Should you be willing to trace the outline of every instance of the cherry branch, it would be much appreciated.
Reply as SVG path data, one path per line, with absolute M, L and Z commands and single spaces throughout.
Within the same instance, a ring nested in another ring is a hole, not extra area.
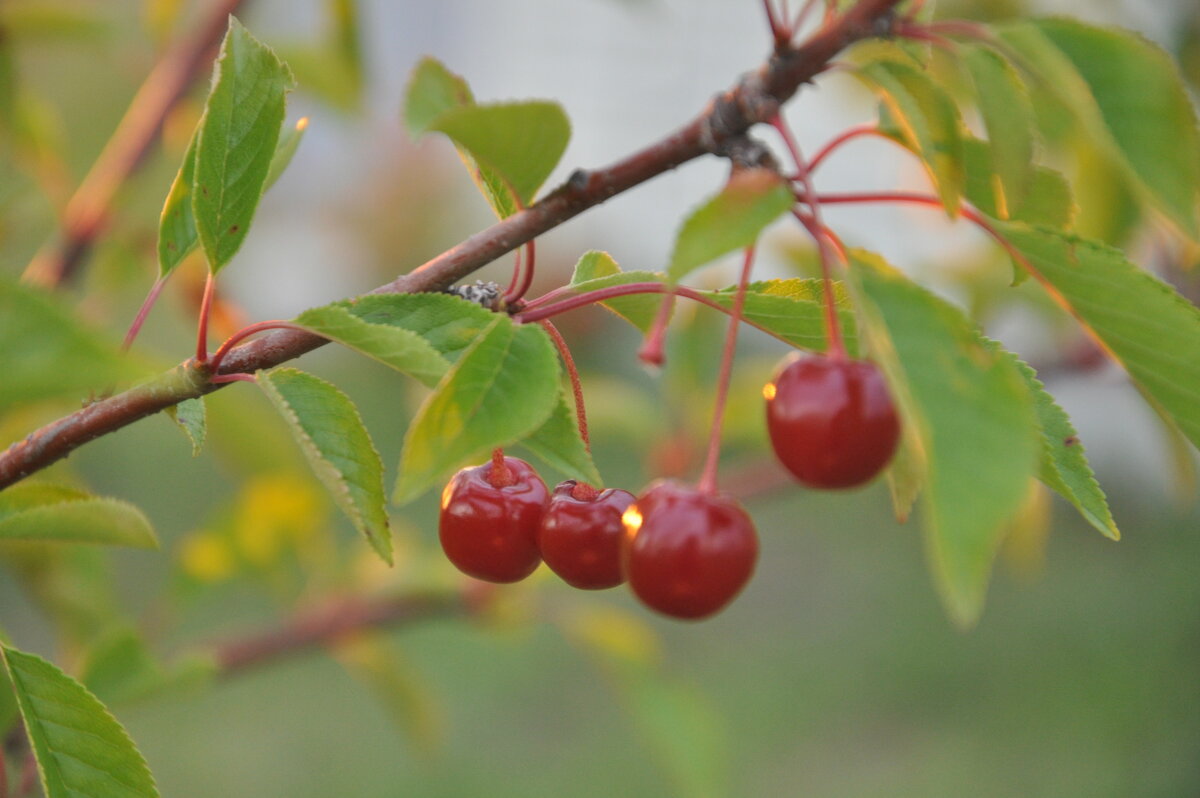
M 215 644 L 213 650 L 218 675 L 224 677 L 235 675 L 255 667 L 335 644 L 363 631 L 412 624 L 441 617 L 465 615 L 475 612 L 477 608 L 468 595 L 446 592 L 414 592 L 397 595 L 376 597 L 353 596 L 328 601 L 316 607 L 298 613 L 280 625 Z
M 535 204 L 475 234 L 411 272 L 370 293 L 410 293 L 443 290 L 478 269 L 608 199 L 705 154 L 723 155 L 729 146 L 739 143 L 753 125 L 768 122 L 802 85 L 820 74 L 839 51 L 857 40 L 891 33 L 895 20 L 893 9 L 901 0 L 860 0 L 801 45 L 774 53 L 767 62 L 715 98 L 703 112 L 677 131 L 605 168 L 592 171 L 576 170 L 564 184 Z M 42 427 L 0 454 L 0 490 L 46 467 L 86 443 L 191 398 L 195 398 L 223 387 L 211 381 L 212 376 L 250 373 L 286 362 L 321 346 L 327 340 L 308 333 L 285 330 L 269 334 L 230 351 L 215 372 L 206 364 L 190 360 L 147 382 L 95 403 Z
M 72 279 L 107 222 L 112 202 L 118 191 L 147 155 L 167 115 L 183 96 L 201 71 L 212 62 L 213 53 L 225 32 L 229 16 L 237 11 L 245 0 L 213 0 L 206 15 L 196 23 L 189 34 L 176 42 L 156 64 L 139 89 L 118 126 L 65 208 L 58 236 L 37 254 L 22 275 L 28 281 L 51 287 Z

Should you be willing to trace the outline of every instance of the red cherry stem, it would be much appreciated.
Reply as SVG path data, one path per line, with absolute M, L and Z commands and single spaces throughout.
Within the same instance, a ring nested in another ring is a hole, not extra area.
M 821 263 L 826 332 L 828 341 L 827 353 L 833 360 L 844 360 L 847 356 L 834 299 L 832 272 L 832 255 L 827 237 L 821 233 L 826 227 L 822 221 L 820 205 L 811 179 L 810 168 L 802 156 L 797 141 L 781 115 L 777 115 L 770 121 L 781 137 L 795 164 L 802 189 L 803 198 L 809 205 L 809 212 L 816 230 L 806 227 L 813 234 Z
M 512 276 L 509 284 L 504 293 L 505 297 L 515 292 L 521 276 L 521 270 L 524 248 L 516 250 L 514 260 Z
M 249 325 L 235 332 L 230 338 L 223 342 L 210 359 L 209 369 L 215 375 L 209 380 L 214 383 L 220 383 L 234 381 L 230 378 L 244 379 L 247 375 L 221 375 L 217 374 L 226 355 L 236 346 L 247 338 L 258 333 L 274 329 L 287 329 L 301 331 L 305 329 L 285 320 L 268 320 Z
M 867 193 L 825 194 L 815 196 L 816 203 L 825 204 L 868 203 L 884 203 L 913 204 L 940 208 L 944 207 L 940 198 L 934 196 L 909 192 L 874 192 Z M 983 215 L 969 206 L 964 205 L 959 209 L 962 216 L 976 225 L 999 243 L 1014 260 L 1042 283 L 1048 285 L 1048 283 L 1023 254 L 992 226 Z
M 520 251 L 518 252 L 511 281 L 502 298 L 506 305 L 511 305 L 521 300 L 528 291 L 533 282 L 535 270 L 535 249 L 534 238 L 525 243 L 523 263 Z M 525 211 L 526 207 L 510 184 L 505 180 L 514 204 L 519 211 Z
M 511 469 L 506 465 L 503 449 L 498 447 L 493 450 L 491 460 L 491 467 L 486 476 L 488 483 L 497 488 L 507 487 L 515 484 L 516 478 Z
M 772 0 L 761 0 L 767 19 L 776 49 L 785 49 L 788 45 L 792 36 L 792 32 L 782 23 L 773 6 Z M 787 15 L 785 11 L 784 15 L 785 19 Z
M 547 331 L 562 358 L 571 383 L 575 404 L 577 425 L 586 449 L 590 452 L 590 443 L 583 392 L 577 368 L 565 339 L 549 319 L 543 319 L 537 322 Z
M 818 0 L 807 0 L 798 13 L 791 26 L 793 31 L 798 31 L 805 21 L 811 12 L 816 6 Z
M 860 137 L 873 136 L 895 143 L 893 139 L 881 131 L 875 123 L 852 127 L 837 136 L 824 145 L 820 149 L 808 162 L 807 170 L 810 175 L 835 151 L 848 142 Z
M 746 248 L 743 264 L 734 298 L 730 321 L 725 341 L 717 384 L 717 392 L 714 401 L 713 417 L 705 463 L 696 488 L 702 493 L 709 494 L 716 492 L 716 480 L 724 413 L 726 407 L 738 332 L 744 306 L 746 291 L 755 256 L 755 246 Z
M 793 209 L 792 214 L 809 232 L 813 236 L 823 235 L 836 251 L 839 258 L 843 264 L 848 263 L 848 259 L 846 247 L 839 237 L 829 227 L 818 227 L 812 217 L 798 209 Z
M 168 275 L 157 279 L 148 293 L 128 330 L 121 347 L 122 351 L 128 350 L 139 333 L 149 313 L 165 286 Z
M 595 500 L 599 495 L 599 491 L 592 486 L 584 482 L 576 482 L 571 490 L 571 495 L 575 500 L 583 502 L 590 502 Z
M 685 286 L 672 286 L 657 282 L 638 282 L 617 285 L 580 294 L 572 294 L 563 299 L 549 303 L 543 301 L 552 295 L 561 296 L 568 293 L 559 289 L 548 293 L 531 302 L 518 313 L 513 318 L 523 323 L 531 323 L 582 307 L 616 297 L 640 294 L 674 294 L 705 305 L 726 314 L 730 314 L 731 310 L 698 292 Z M 747 323 L 760 329 L 766 329 L 751 321 L 743 319 Z
M 935 46 L 948 50 L 955 50 L 954 42 L 932 31 L 926 26 L 909 22 L 901 22 L 893 29 L 896 35 L 907 39 L 927 42 Z
M 672 313 L 676 296 L 675 292 L 666 292 L 657 314 L 651 326 L 637 355 L 642 362 L 654 366 L 660 366 L 665 362 L 664 348 L 666 332 Z
M 1051 298 L 1080 323 L 1081 327 L 1113 362 L 1122 363 L 1120 359 L 1106 343 L 1098 337 L 1070 302 L 1032 263 L 1022 252 L 1013 245 L 989 222 L 985 216 L 969 206 L 963 205 L 959 211 L 962 216 L 976 225 L 997 242 L 1013 260 L 1038 281 Z M 878 192 L 878 193 L 818 195 L 817 201 L 824 204 L 881 202 L 915 204 L 928 207 L 943 208 L 941 200 L 935 196 L 904 192 Z
M 208 357 L 207 344 L 207 337 L 208 325 L 215 286 L 215 276 L 210 269 L 206 279 L 203 296 L 200 308 L 197 335 L 196 362 L 205 363 Z
M 522 299 L 532 285 L 535 267 L 535 243 L 532 238 L 524 247 L 524 263 L 522 269 L 522 261 L 519 254 L 515 266 L 512 280 L 509 287 L 503 295 L 504 302 L 510 305 Z

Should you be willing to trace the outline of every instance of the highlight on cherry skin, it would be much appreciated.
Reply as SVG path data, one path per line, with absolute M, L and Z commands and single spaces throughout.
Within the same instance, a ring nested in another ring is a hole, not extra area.
M 621 565 L 621 544 L 625 533 L 622 516 L 635 499 L 632 493 L 619 489 L 598 490 L 585 484 L 568 480 L 558 484 L 554 490 L 539 529 L 538 544 L 543 560 L 560 578 L 573 587 L 592 590 L 614 587 L 624 581 Z
M 780 462 L 802 483 L 811 487 L 829 489 L 855 487 L 868 482 L 883 470 L 893 455 L 899 440 L 900 426 L 894 403 L 882 374 L 875 364 L 869 361 L 819 355 L 792 357 L 783 363 L 776 375 L 764 388 L 768 431 L 772 446 Z
M 478 579 L 498 583 L 517 582 L 530 575 L 541 562 L 537 539 L 538 529 L 549 501 L 549 490 L 531 465 L 520 459 L 504 456 L 479 466 L 464 468 L 454 475 L 443 490 L 439 523 L 439 539 L 447 557 L 461 572 Z
M 741 591 L 753 574 L 758 554 L 757 536 L 751 518 L 734 498 L 719 492 L 705 492 L 672 480 L 660 480 L 651 484 L 626 511 L 623 517 L 626 533 L 622 554 L 625 573 L 634 594 L 651 609 L 675 618 L 697 620 L 713 615 L 730 603 Z

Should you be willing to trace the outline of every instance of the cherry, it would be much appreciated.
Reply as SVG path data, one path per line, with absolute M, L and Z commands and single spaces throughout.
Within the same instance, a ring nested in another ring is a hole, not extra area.
M 768 430 L 775 453 L 784 466 L 801 482 L 814 488 L 845 488 L 860 485 L 870 480 L 886 466 L 897 446 L 900 429 L 896 410 L 881 372 L 869 361 L 814 355 L 785 361 L 776 376 L 764 389 Z
M 531 465 L 522 460 L 497 454 L 491 462 L 459 471 L 443 489 L 439 526 L 439 537 L 446 556 L 460 571 L 479 579 L 500 583 L 516 582 L 526 577 L 536 569 L 541 559 L 537 543 L 537 531 L 549 501 L 548 489 Z
M 649 607 L 667 615 L 684 619 L 700 619 L 718 612 L 740 592 L 753 573 L 758 553 L 758 544 L 753 522 L 745 511 L 731 496 L 717 492 L 704 492 L 671 480 L 660 480 L 650 485 L 625 512 L 626 543 L 622 550 L 626 576 L 635 595 Z
M 601 589 L 613 587 L 624 581 L 621 566 L 621 544 L 625 533 L 622 518 L 624 512 L 634 501 L 634 495 L 621 489 L 606 489 L 601 491 L 573 480 L 567 480 L 556 486 L 540 527 L 538 541 L 541 554 L 547 565 L 567 583 L 580 589 Z

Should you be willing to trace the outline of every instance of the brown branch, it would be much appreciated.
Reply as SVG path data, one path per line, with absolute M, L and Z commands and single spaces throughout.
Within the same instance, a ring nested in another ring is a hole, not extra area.
M 297 614 L 281 625 L 216 644 L 214 650 L 218 676 L 225 677 L 235 675 L 257 666 L 331 645 L 362 631 L 409 624 L 441 617 L 471 614 L 476 606 L 467 596 L 454 593 L 419 592 L 379 598 L 352 597 L 339 599 Z
M 802 85 L 823 71 L 832 57 L 855 40 L 889 32 L 896 0 L 861 0 L 797 49 L 774 54 L 767 63 L 716 98 L 695 120 L 659 141 L 601 170 L 575 172 L 563 185 L 537 203 L 464 240 L 461 244 L 371 293 L 427 292 L 444 289 L 485 265 L 586 210 L 703 154 L 722 154 L 726 146 L 738 142 L 753 125 L 768 122 Z M 218 389 L 205 367 L 190 360 L 154 380 L 98 402 L 43 427 L 0 454 L 0 490 L 61 459 L 85 443 L 180 402 Z M 275 366 L 323 345 L 327 341 L 310 333 L 279 331 L 233 349 L 222 362 L 219 373 L 247 373 Z
M 203 19 L 199 20 L 188 35 L 177 41 L 156 64 L 139 89 L 118 126 L 67 205 L 61 223 L 61 232 L 34 257 L 22 276 L 26 281 L 52 287 L 69 280 L 75 275 L 106 224 L 114 196 L 149 152 L 167 115 L 183 96 L 201 71 L 212 62 L 214 51 L 226 30 L 228 18 L 245 0 L 213 0 Z

